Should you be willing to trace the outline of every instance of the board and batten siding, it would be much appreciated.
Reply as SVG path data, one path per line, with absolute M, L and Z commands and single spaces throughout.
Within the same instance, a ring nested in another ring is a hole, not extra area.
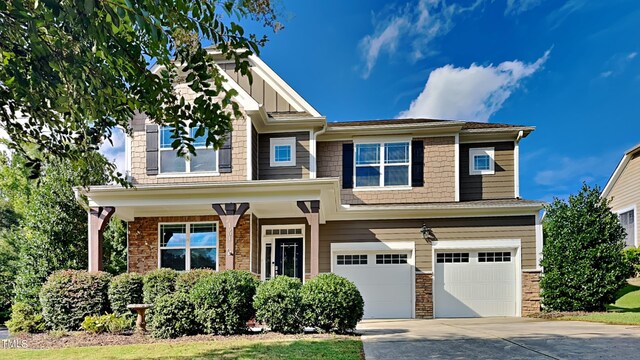
M 235 71 L 235 64 L 231 63 L 221 63 L 220 66 L 234 81 L 254 99 L 260 104 L 262 104 L 267 112 L 289 112 L 296 111 L 279 93 L 259 76 L 255 71 L 251 70 L 252 78 L 253 81 L 250 83 L 248 78 Z
M 478 200 L 499 199 L 510 199 L 515 197 L 515 189 L 514 172 L 515 166 L 514 155 L 514 142 L 493 142 L 489 143 L 460 144 L 460 201 Z M 469 150 L 473 148 L 494 148 L 495 173 L 488 175 L 470 175 L 469 168 Z
M 373 220 L 351 221 L 333 221 L 320 225 L 320 257 L 319 262 L 320 272 L 331 272 L 331 243 L 376 242 L 414 241 L 416 245 L 416 272 L 432 272 L 432 245 L 422 238 L 420 230 L 424 220 L 420 219 L 409 219 L 407 220 Z M 522 269 L 536 269 L 536 251 L 535 216 L 529 216 L 466 218 L 431 219 L 426 222 L 432 229 L 438 241 L 461 240 L 521 239 Z
M 258 139 L 258 159 L 259 161 L 258 172 L 260 180 L 296 179 L 309 178 L 310 144 L 308 131 L 304 132 L 272 133 L 260 134 Z M 288 138 L 290 137 L 296 137 L 296 162 L 295 166 L 270 167 L 270 138 Z
M 640 151 L 632 156 L 628 163 L 611 189 L 608 197 L 611 199 L 610 206 L 615 213 L 636 206 L 636 213 L 634 215 L 636 223 L 636 242 L 640 237 L 640 220 L 637 219 L 639 215 L 637 212 L 640 211 Z
M 252 123 L 252 137 L 251 135 L 252 142 L 251 146 L 252 156 L 252 180 L 258 180 L 259 178 L 259 135 L 256 128 Z

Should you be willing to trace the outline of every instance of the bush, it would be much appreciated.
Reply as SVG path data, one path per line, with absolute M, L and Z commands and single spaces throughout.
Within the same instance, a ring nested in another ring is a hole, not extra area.
M 159 338 L 174 338 L 187 335 L 191 335 L 199 333 L 200 326 L 197 323 L 193 309 L 193 305 L 188 294 L 180 293 L 175 293 L 159 297 L 156 301 L 154 311 L 154 315 L 151 320 L 150 325 L 152 332 L 152 336 Z
M 196 319 L 202 325 L 205 332 L 212 334 L 236 334 L 247 330 L 246 322 L 254 317 L 255 313 L 252 301 L 259 283 L 258 279 L 248 272 L 233 270 L 230 270 L 204 277 L 197 281 L 190 293 L 195 309 Z
M 48 327 L 54 330 L 64 330 L 71 331 L 79 329 L 86 316 L 97 315 L 108 312 L 109 305 L 107 292 L 111 275 L 103 272 L 92 273 L 78 270 L 64 270 L 55 272 L 48 277 L 40 292 L 40 300 L 45 321 Z
M 120 317 L 115 314 L 107 314 L 99 316 L 86 316 L 81 325 L 82 329 L 90 333 L 98 334 L 106 332 L 114 334 L 121 334 L 132 328 L 133 322 L 127 317 Z
M 640 277 L 640 248 L 629 248 L 624 250 L 624 255 L 626 260 L 629 267 L 629 273 L 628 277 Z
M 162 296 L 176 292 L 175 291 L 176 281 L 178 274 L 175 270 L 163 268 L 146 273 L 144 277 L 143 282 L 143 299 L 146 304 L 155 304 L 156 299 Z
M 542 303 L 546 310 L 555 311 L 603 311 L 606 305 L 614 301 L 616 292 L 625 285 L 629 269 L 622 252 L 625 234 L 617 215 L 611 212 L 607 200 L 601 198 L 599 188 L 591 188 L 584 183 L 580 193 L 570 196 L 568 202 L 556 198 L 546 209 L 545 221 L 543 225 L 545 239 L 541 264 L 544 269 L 540 283 Z
M 189 293 L 196 282 L 200 279 L 205 276 L 210 276 L 216 273 L 210 269 L 195 269 L 187 272 L 183 272 L 179 274 L 176 280 L 176 284 L 175 288 L 177 292 Z
M 126 273 L 116 276 L 111 280 L 108 291 L 108 296 L 111 308 L 114 314 L 118 316 L 135 317 L 135 315 L 131 310 L 127 308 L 127 304 L 138 304 L 143 302 L 143 277 L 139 274 L 131 272 L 133 273 Z
M 274 331 L 284 333 L 300 333 L 303 329 L 303 308 L 301 304 L 301 296 L 300 292 L 302 285 L 299 279 L 285 276 L 278 276 L 263 283 L 258 288 L 254 300 L 254 306 L 256 310 L 256 316 L 257 320 L 264 322 Z
M 334 331 L 332 332 L 344 333 L 355 328 L 358 322 L 362 319 L 363 315 L 364 302 L 360 293 L 355 284 L 344 278 L 334 274 L 322 274 L 304 283 L 302 287 L 301 292 L 302 304 L 304 308 L 304 318 L 306 324 L 320 329 L 326 332 Z
M 41 314 L 37 314 L 35 310 L 31 305 L 24 303 L 15 303 L 11 308 L 11 319 L 5 323 L 7 327 L 12 334 L 17 333 L 35 333 L 42 332 L 46 329 L 43 317 Z

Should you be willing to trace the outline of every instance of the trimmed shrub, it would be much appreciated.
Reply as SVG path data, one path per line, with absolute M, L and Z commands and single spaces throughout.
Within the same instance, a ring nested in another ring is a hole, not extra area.
M 360 293 L 354 283 L 344 278 L 334 274 L 331 273 L 327 274 L 322 274 L 308 281 L 302 286 L 301 293 L 302 304 L 304 308 L 304 318 L 306 324 L 318 328 L 323 331 L 328 332 L 344 333 L 354 329 L 363 316 L 364 302 Z
M 199 333 L 200 327 L 196 320 L 193 308 L 194 307 L 188 294 L 180 293 L 175 293 L 162 296 L 156 299 L 154 311 L 154 315 L 151 320 L 150 325 L 152 329 L 152 336 L 158 338 L 174 338 L 187 335 L 191 335 Z
M 208 269 L 195 269 L 187 272 L 183 272 L 179 274 L 176 280 L 176 284 L 175 288 L 177 292 L 189 293 L 197 281 L 201 278 L 205 276 L 210 276 L 216 273 L 214 270 Z
M 300 333 L 303 329 L 303 310 L 300 291 L 303 283 L 298 279 L 285 276 L 278 276 L 263 283 L 258 287 L 254 300 L 254 306 L 256 310 L 256 319 L 267 324 L 273 331 L 284 333 Z
M 160 297 L 175 292 L 176 280 L 179 274 L 174 270 L 165 268 L 161 268 L 147 273 L 144 275 L 143 284 L 143 299 L 146 304 L 155 304 L 155 300 Z
M 41 314 L 37 314 L 35 309 L 30 305 L 26 303 L 15 303 L 11 308 L 11 319 L 4 323 L 12 334 L 19 333 L 37 333 L 45 331 L 46 329 L 43 317 Z
M 106 332 L 114 334 L 121 334 L 132 328 L 133 322 L 127 317 L 120 317 L 115 314 L 107 314 L 99 316 L 86 316 L 80 327 L 89 333 L 98 334 Z
M 624 255 L 629 267 L 629 277 L 640 277 L 640 248 L 629 248 L 624 250 Z
M 254 317 L 255 313 L 252 301 L 259 283 L 258 279 L 247 271 L 228 270 L 223 272 L 204 277 L 197 281 L 190 293 L 195 309 L 196 319 L 202 325 L 205 332 L 211 334 L 236 334 L 247 330 L 246 322 Z
M 42 307 L 42 313 L 47 326 L 54 330 L 65 330 L 69 331 L 78 330 L 86 316 L 98 315 L 108 312 L 109 305 L 107 292 L 111 275 L 103 272 L 91 272 L 76 270 L 65 270 L 55 272 L 50 275 L 40 291 L 40 300 Z
M 140 274 L 132 272 L 133 273 L 126 273 L 116 276 L 111 280 L 108 291 L 108 296 L 111 309 L 116 316 L 124 316 L 134 318 L 135 314 L 131 310 L 127 308 L 127 305 L 132 304 L 138 304 L 143 302 L 143 278 Z

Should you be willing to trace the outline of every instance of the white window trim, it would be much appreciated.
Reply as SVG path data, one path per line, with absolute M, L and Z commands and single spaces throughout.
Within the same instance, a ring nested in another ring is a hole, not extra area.
M 634 205 L 615 211 L 615 212 L 618 216 L 618 217 L 622 214 L 631 211 L 635 212 L 634 213 L 634 224 L 633 228 L 634 234 L 634 246 L 637 247 L 639 246 L 639 240 L 637 235 L 638 233 L 638 218 L 637 207 L 638 206 Z
M 219 176 L 219 151 L 214 149 L 213 147 L 201 146 L 195 146 L 196 154 L 198 150 L 214 150 L 216 161 L 216 169 L 213 171 L 206 171 L 192 172 L 190 166 L 191 168 L 191 154 L 186 154 L 184 158 L 185 160 L 185 172 L 165 172 L 163 173 L 161 165 L 162 156 L 161 152 L 166 151 L 164 152 L 171 151 L 175 153 L 176 149 L 162 149 L 162 132 L 163 126 L 160 125 L 158 135 L 158 177 L 180 177 L 189 176 L 193 177 L 200 176 Z
M 212 248 L 216 248 L 216 266 L 215 271 L 219 271 L 219 260 L 220 256 L 219 247 L 219 240 L 220 230 L 218 221 L 195 221 L 193 222 L 162 222 L 158 223 L 157 233 L 158 235 L 157 267 L 161 269 L 161 250 L 166 249 L 183 249 L 182 247 L 178 248 L 161 247 L 162 235 L 161 231 L 162 225 L 185 225 L 186 241 L 184 249 L 185 249 L 185 271 L 190 271 L 191 269 L 190 256 L 192 247 L 190 246 L 190 225 L 195 224 L 215 224 L 216 240 L 216 246 L 199 246 L 193 247 L 195 249 Z
M 469 149 L 469 175 L 491 175 L 495 174 L 495 148 L 492 147 L 488 148 L 473 148 Z M 481 156 L 484 155 L 488 155 L 490 159 L 489 166 L 489 170 L 475 170 L 475 162 L 474 160 L 475 156 Z
M 287 167 L 296 166 L 296 146 L 297 142 L 295 137 L 279 138 L 273 138 L 273 136 L 270 140 L 270 167 Z M 275 146 L 290 146 L 291 150 L 291 157 L 290 161 L 275 161 Z
M 261 271 L 260 276 L 262 281 L 265 281 L 266 269 L 266 264 L 265 260 L 267 244 L 270 244 L 272 249 L 270 262 L 272 278 L 275 276 L 275 243 L 276 238 L 302 238 L 302 252 L 303 256 L 302 263 L 302 273 L 303 275 L 302 280 L 303 284 L 306 280 L 307 271 L 306 273 L 306 245 L 305 247 L 306 239 L 306 226 L 303 224 L 290 224 L 286 225 L 261 225 L 261 238 L 260 269 Z M 287 234 L 267 235 L 265 231 L 269 229 L 301 229 L 301 234 Z
M 412 189 L 412 139 L 404 138 L 389 138 L 382 140 L 363 140 L 354 142 L 353 155 L 353 191 L 359 191 L 384 190 L 408 190 Z M 384 160 L 385 152 L 385 143 L 408 143 L 408 163 L 403 163 L 385 164 Z M 363 144 L 380 144 L 379 164 L 375 164 L 357 165 L 357 155 L 356 146 Z M 408 166 L 408 183 L 405 185 L 384 185 L 384 172 L 385 166 Z M 357 178 L 356 171 L 359 166 L 361 167 L 380 166 L 380 181 L 378 186 L 357 186 Z

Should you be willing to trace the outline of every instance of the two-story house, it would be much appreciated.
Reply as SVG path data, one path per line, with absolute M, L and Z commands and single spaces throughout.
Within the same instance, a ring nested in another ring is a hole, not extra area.
M 541 202 L 522 200 L 519 194 L 519 142 L 535 129 L 528 126 L 425 119 L 405 119 L 341 122 L 329 122 L 258 58 L 251 56 L 253 83 L 234 72 L 233 64 L 218 62 L 230 88 L 236 89 L 245 116 L 234 121 L 225 145 L 218 150 L 208 149 L 196 138 L 197 156 L 179 159 L 171 148 L 170 132 L 139 114 L 131 121 L 132 136 L 127 139 L 127 166 L 134 188 L 95 186 L 81 192 L 89 198 L 90 270 L 101 270 L 101 233 L 112 214 L 128 222 L 128 270 L 143 273 L 163 266 L 182 271 L 199 268 L 248 270 L 264 280 L 280 274 L 307 280 L 321 273 L 333 272 L 354 281 L 365 299 L 365 318 L 410 318 L 498 316 L 519 316 L 539 311 L 539 259 L 542 247 L 542 232 L 539 216 Z M 188 100 L 195 97 L 184 84 L 175 86 Z

